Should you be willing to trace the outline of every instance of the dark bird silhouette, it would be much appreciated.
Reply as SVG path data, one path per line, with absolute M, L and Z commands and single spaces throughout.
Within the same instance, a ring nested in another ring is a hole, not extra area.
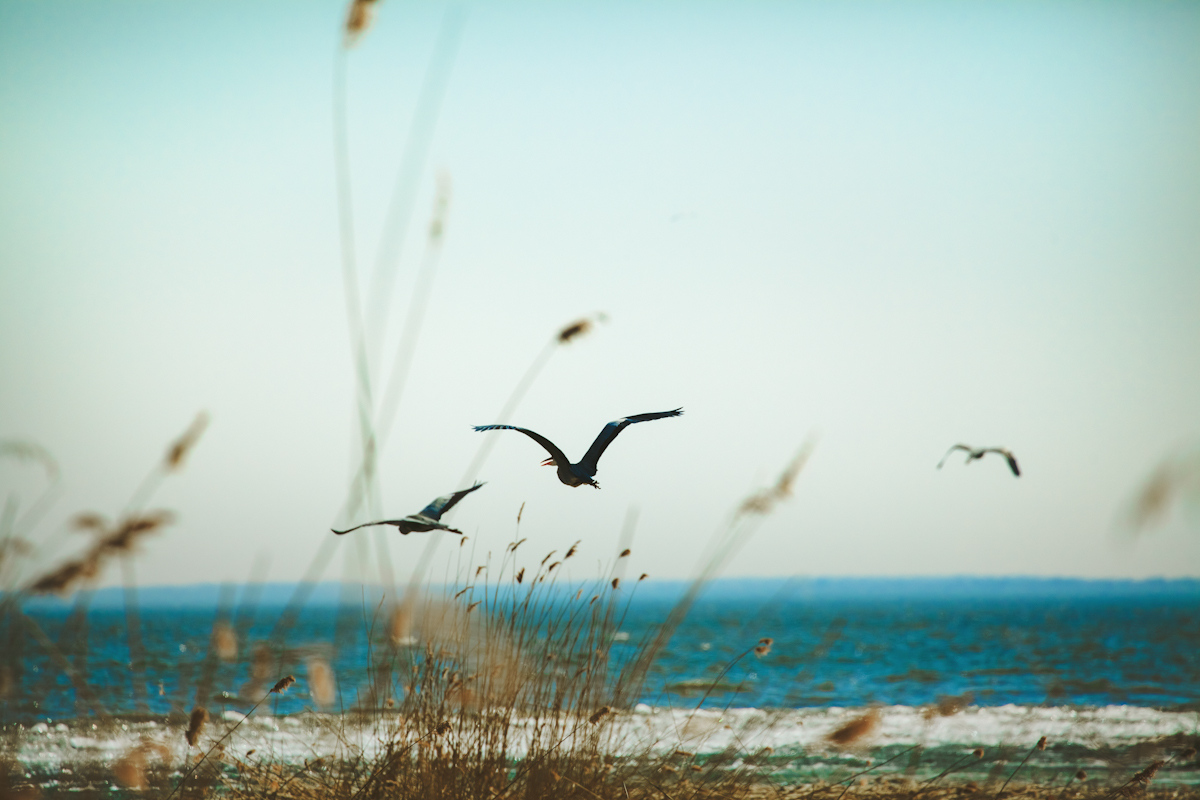
M 338 535 L 343 535 L 363 527 L 378 525 L 395 525 L 401 534 L 406 535 L 411 532 L 425 532 L 433 530 L 443 530 L 461 535 L 461 531 L 442 524 L 439 519 L 468 494 L 482 487 L 485 483 L 476 483 L 475 485 L 447 496 L 438 497 L 419 512 L 396 520 L 384 520 L 366 523 L 341 531 L 335 529 L 331 531 Z
M 525 434 L 540 444 L 552 456 L 540 463 L 546 466 L 555 465 L 561 482 L 569 486 L 575 487 L 586 484 L 599 489 L 599 484 L 592 479 L 597 470 L 597 462 L 605 450 L 621 431 L 630 424 L 683 415 L 682 407 L 669 411 L 633 415 L 610 422 L 604 427 L 581 460 L 573 464 L 557 446 L 548 439 L 533 431 L 524 428 L 508 425 L 496 425 L 474 426 L 475 431 L 506 430 L 515 430 Z
M 940 470 L 950 455 L 957 450 L 961 450 L 967 453 L 966 464 L 983 457 L 986 453 L 997 453 L 1003 455 L 1015 477 L 1021 475 L 1015 456 L 1007 449 L 995 447 L 985 448 L 976 448 L 960 443 L 951 447 L 936 467 Z

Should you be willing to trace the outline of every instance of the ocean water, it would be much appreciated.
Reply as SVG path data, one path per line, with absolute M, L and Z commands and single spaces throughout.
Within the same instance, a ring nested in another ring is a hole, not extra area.
M 890 584 L 866 582 L 823 589 L 781 582 L 766 585 L 719 581 L 699 600 L 652 667 L 639 701 L 653 707 L 793 709 L 872 706 L 928 706 L 942 701 L 984 707 L 1013 705 L 1091 708 L 1124 704 L 1173 711 L 1200 710 L 1200 592 L 1195 581 L 1169 591 L 1130 584 L 1105 592 L 1083 583 L 1073 587 L 1034 581 L 1015 592 L 994 581 Z M 244 711 L 262 695 L 243 697 L 251 678 L 254 648 L 270 641 L 283 609 L 279 594 L 228 608 L 237 637 L 237 660 L 219 661 L 209 650 L 217 604 L 165 605 L 179 593 L 148 593 L 138 611 L 142 670 L 134 671 L 124 609 L 116 602 L 96 602 L 88 614 L 85 637 L 63 604 L 28 608 L 29 618 L 62 649 L 55 654 L 29 636 L 8 635 L 12 687 L 0 702 L 0 722 L 28 724 L 104 714 L 186 714 L 199 696 L 215 707 Z M 370 630 L 378 639 L 384 626 L 366 602 L 344 607 L 319 601 L 304 609 L 284 638 L 275 672 L 303 677 L 310 658 L 327 659 L 337 678 L 340 708 L 353 707 L 368 683 Z M 618 597 L 612 659 L 622 663 L 662 623 L 679 593 L 679 587 L 648 585 Z M 297 713 L 313 706 L 303 681 L 285 696 L 272 699 L 277 714 Z M 762 637 L 774 639 L 769 653 L 761 657 L 751 651 Z
M 1020 760 L 1041 735 L 1052 743 L 1035 761 L 1041 780 L 1064 779 L 1080 767 L 1119 784 L 1154 756 L 1164 758 L 1200 741 L 1200 581 L 1148 584 L 1029 581 L 945 581 L 717 582 L 704 593 L 654 663 L 639 697 L 616 711 L 607 721 L 617 750 L 632 753 L 688 751 L 700 758 L 734 749 L 781 781 L 845 776 L 867 763 L 903 756 L 909 776 L 932 776 L 980 746 L 987 758 L 966 764 L 959 777 L 987 779 Z M 380 644 L 386 624 L 362 590 L 357 604 L 339 605 L 337 586 L 320 588 L 271 651 L 281 658 L 257 684 L 252 679 L 255 655 L 277 633 L 291 587 L 223 594 L 214 587 L 142 592 L 137 614 L 142 656 L 135 670 L 120 592 L 93 596 L 85 630 L 67 602 L 26 603 L 27 624 L 9 618 L 0 636 L 5 685 L 0 702 L 0 727 L 19 742 L 16 756 L 33 779 L 50 782 L 79 763 L 110 765 L 141 740 L 159 741 L 181 760 L 186 754 L 181 728 L 197 700 L 228 727 L 242 720 L 231 746 L 287 761 L 335 752 L 355 725 L 364 730 L 348 737 L 369 749 L 377 743 L 368 719 L 338 716 L 369 692 L 371 637 Z M 614 600 L 610 658 L 618 665 L 636 656 L 639 644 L 658 630 L 684 587 L 648 582 L 619 589 L 583 587 L 582 604 L 593 591 Z M 339 695 L 332 709 L 315 709 L 306 676 L 314 657 L 332 665 Z M 870 735 L 848 749 L 831 745 L 830 734 L 869 709 L 880 719 Z M 221 661 L 210 647 L 215 619 L 224 617 L 235 631 L 236 657 Z M 1200 768 L 1194 760 L 1171 764 L 1160 780 L 1200 784 Z M 245 716 L 276 678 L 291 673 L 297 684 Z M 520 721 L 513 729 L 513 755 L 520 756 Z M 764 636 L 774 640 L 761 656 L 753 649 Z M 424 647 L 415 642 L 400 651 L 419 657 Z M 919 765 L 907 753 L 919 744 Z

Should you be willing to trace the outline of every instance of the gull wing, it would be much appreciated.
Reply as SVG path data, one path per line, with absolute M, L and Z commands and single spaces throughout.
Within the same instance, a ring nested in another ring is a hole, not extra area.
M 482 487 L 484 483 L 478 482 L 473 486 L 467 489 L 458 491 L 450 495 L 439 497 L 422 509 L 419 515 L 437 521 L 466 495 Z
M 513 430 L 521 432 L 540 444 L 551 456 L 557 466 L 567 467 L 571 465 L 569 460 L 561 450 L 552 442 L 543 436 L 533 431 L 527 429 L 509 425 L 487 425 L 483 426 L 474 426 L 474 431 L 507 430 Z
M 952 446 L 938 463 L 936 468 L 941 469 L 949 456 L 957 450 L 963 450 L 969 454 L 972 452 L 973 448 L 965 444 L 960 443 Z
M 580 466 L 592 474 L 596 471 L 598 460 L 609 445 L 624 428 L 631 424 L 683 415 L 682 407 L 670 411 L 655 412 L 633 415 L 610 422 L 604 427 L 580 462 Z

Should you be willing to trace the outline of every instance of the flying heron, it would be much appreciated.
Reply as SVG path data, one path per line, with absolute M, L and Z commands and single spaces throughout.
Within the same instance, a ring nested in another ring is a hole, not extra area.
M 959 443 L 951 447 L 943 458 L 938 464 L 936 468 L 941 469 L 950 454 L 957 450 L 961 450 L 967 453 L 966 463 L 982 458 L 986 453 L 997 453 L 1004 456 L 1014 476 L 1019 477 L 1021 473 L 1016 460 L 1012 452 L 1006 449 L 997 447 L 981 448 L 973 448 L 968 445 Z
M 439 521 L 441 517 L 468 494 L 482 487 L 483 483 L 477 482 L 474 486 L 434 500 L 419 512 L 396 520 L 384 520 L 366 523 L 344 530 L 331 530 L 338 535 L 343 535 L 363 527 L 378 525 L 395 525 L 401 534 L 406 535 L 411 532 L 425 532 L 433 530 L 443 530 L 461 535 L 461 531 L 451 528 Z
M 633 415 L 610 422 L 604 427 L 581 460 L 573 464 L 557 446 L 545 437 L 531 430 L 511 425 L 496 425 L 474 426 L 475 431 L 506 430 L 515 430 L 525 434 L 537 442 L 552 456 L 540 463 L 545 466 L 556 466 L 559 480 L 566 485 L 574 487 L 586 484 L 599 489 L 599 484 L 592 479 L 597 470 L 597 462 L 605 450 L 621 431 L 630 424 L 683 415 L 682 407 L 669 411 Z

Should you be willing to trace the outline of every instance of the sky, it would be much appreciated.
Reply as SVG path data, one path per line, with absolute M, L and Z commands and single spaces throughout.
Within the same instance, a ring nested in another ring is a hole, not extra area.
M 733 576 L 1042 575 L 1127 578 L 1200 576 L 1200 521 L 1182 512 L 1136 539 L 1115 522 L 1161 459 L 1200 445 L 1200 4 L 1179 2 L 1048 3 L 606 2 L 442 4 L 388 0 L 345 59 L 345 127 L 362 304 L 389 314 L 370 339 L 372 382 L 385 385 L 423 263 L 437 267 L 395 428 L 380 450 L 378 512 L 398 518 L 457 488 L 485 436 L 500 437 L 478 477 L 487 482 L 452 517 L 470 540 L 438 557 L 498 558 L 517 534 L 530 561 L 583 540 L 571 576 L 590 579 L 610 565 L 633 518 L 631 573 L 686 578 L 746 495 L 773 481 L 805 440 L 817 443 L 790 499 L 765 518 L 724 571 Z M 0 24 L 0 439 L 40 443 L 62 468 L 57 503 L 25 536 L 38 544 L 30 576 L 87 544 L 67 523 L 79 510 L 118 515 L 169 445 L 202 409 L 211 422 L 182 471 L 165 479 L 149 505 L 174 510 L 177 523 L 142 544 L 136 579 L 147 584 L 299 579 L 320 556 L 324 579 L 379 574 L 374 535 L 323 552 L 358 462 L 354 363 L 340 247 L 333 96 L 345 7 L 329 2 L 3 2 Z M 510 421 L 545 434 L 576 459 L 609 419 L 683 406 L 684 416 L 627 428 L 599 462 L 600 492 L 559 484 L 536 444 L 515 432 L 482 433 L 559 327 L 600 311 L 607 321 L 552 353 Z M 390 292 L 373 280 L 399 169 L 418 117 L 433 124 L 414 187 L 411 218 Z M 44 481 L 32 464 L 0 461 L 0 491 L 27 510 Z M 1015 479 L 999 458 L 934 467 L 955 442 L 1012 448 L 1023 470 Z M 442 174 L 452 187 L 439 256 L 425 236 Z M 413 568 L 429 534 L 386 539 L 398 575 Z M 463 22 L 448 73 L 434 67 L 447 18 Z M 446 78 L 437 115 L 417 115 L 429 73 Z

